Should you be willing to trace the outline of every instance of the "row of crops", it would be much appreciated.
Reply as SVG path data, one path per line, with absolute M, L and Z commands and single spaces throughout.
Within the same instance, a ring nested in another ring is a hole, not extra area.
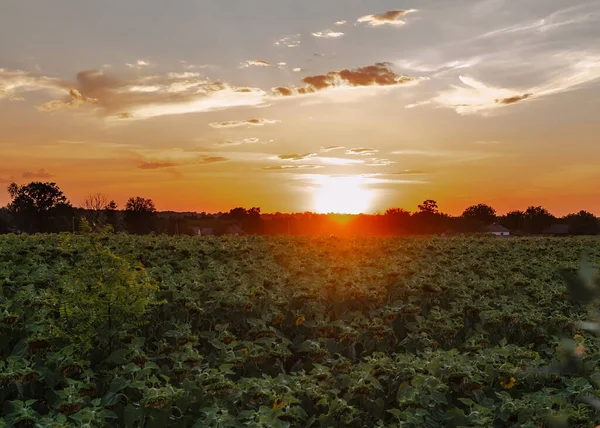
M 165 427 L 374 427 L 545 426 L 549 416 L 564 416 L 570 426 L 595 427 L 600 419 L 581 399 L 584 394 L 600 395 L 593 377 L 545 370 L 562 356 L 556 349 L 564 337 L 572 339 L 585 362 L 594 363 L 598 357 L 597 346 L 588 333 L 576 329 L 576 322 L 587 318 L 586 309 L 569 301 L 558 268 L 576 268 L 585 249 L 596 263 L 600 262 L 600 246 L 594 238 L 530 238 L 503 240 L 488 238 L 337 238 L 187 237 L 65 234 L 0 237 L 0 426 L 33 427 Z

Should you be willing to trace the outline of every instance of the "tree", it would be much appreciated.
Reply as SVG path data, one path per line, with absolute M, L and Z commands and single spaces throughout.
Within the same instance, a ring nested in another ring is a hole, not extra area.
M 10 233 L 11 229 L 11 217 L 9 212 L 7 208 L 0 208 L 0 234 Z
M 410 222 L 411 213 L 408 211 L 401 208 L 389 208 L 384 214 L 384 220 L 385 228 L 386 232 L 394 234 L 406 233 Z
M 86 209 L 85 216 L 87 220 L 93 228 L 100 227 L 108 222 L 107 211 L 114 207 L 116 210 L 116 203 L 113 201 L 109 201 L 108 196 L 102 193 L 90 194 L 84 201 L 82 206 Z
M 425 200 L 422 204 L 418 205 L 418 209 L 420 213 L 424 213 L 437 214 L 439 213 L 437 202 L 434 200 Z
M 463 219 L 467 222 L 467 225 L 470 230 L 475 230 L 479 229 L 484 226 L 488 225 L 492 223 L 496 220 L 496 210 L 492 207 L 488 205 L 484 204 L 473 205 L 466 208 L 462 214 Z
M 597 217 L 593 214 L 586 211 L 582 210 L 575 214 L 568 214 L 565 218 L 569 224 L 570 233 L 576 235 L 596 235 L 600 234 L 600 223 Z
M 127 202 L 125 209 L 125 221 L 128 231 L 132 233 L 143 234 L 151 232 L 155 217 L 156 209 L 152 200 L 141 197 L 132 197 Z
M 15 183 L 11 183 L 8 187 L 8 192 L 12 200 L 8 206 L 9 211 L 13 214 L 20 229 L 24 231 L 33 232 L 48 232 L 57 230 L 68 230 L 68 217 L 72 212 L 70 204 L 60 188 L 53 182 L 32 182 L 26 185 L 19 186 Z M 54 219 L 54 224 L 50 221 Z
M 537 234 L 542 233 L 544 229 L 545 229 L 551 225 L 554 219 L 554 217 L 549 211 L 544 208 L 540 206 L 530 206 L 524 213 L 524 221 L 525 229 L 528 233 Z

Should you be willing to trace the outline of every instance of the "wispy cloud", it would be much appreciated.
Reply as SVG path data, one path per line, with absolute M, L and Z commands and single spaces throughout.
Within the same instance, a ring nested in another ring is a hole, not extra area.
M 158 169 L 171 168 L 177 166 L 178 166 L 178 164 L 174 162 L 166 161 L 161 162 L 157 161 L 155 162 L 146 162 L 142 163 L 137 167 L 140 169 L 151 170 Z
M 333 145 L 331 146 L 321 147 L 321 152 L 329 152 L 331 151 L 344 149 L 344 147 L 343 146 Z
M 260 169 L 270 171 L 284 171 L 288 170 L 309 169 L 318 169 L 323 167 L 319 165 L 274 165 L 270 166 L 266 166 Z
M 52 111 L 64 108 L 88 105 L 104 116 L 119 119 L 143 119 L 160 116 L 213 111 L 229 108 L 247 106 L 257 106 L 263 104 L 266 98 L 266 93 L 258 88 L 236 87 L 220 82 L 207 80 L 194 73 L 168 73 L 163 75 L 127 77 L 107 74 L 104 69 L 78 72 L 76 82 L 44 79 L 40 81 L 44 84 L 49 85 L 56 91 L 60 89 L 67 94 L 64 99 L 47 102 L 40 107 L 44 110 Z
M 539 85 L 520 88 L 505 88 L 492 86 L 467 76 L 458 76 L 463 86 L 454 85 L 450 89 L 442 91 L 435 97 L 431 101 L 443 107 L 454 108 L 458 114 L 476 114 L 519 103 L 577 89 L 585 85 L 600 79 L 600 52 L 595 55 L 584 52 L 563 52 L 548 59 L 548 66 L 554 62 L 556 71 L 544 82 Z
M 21 94 L 27 92 L 47 90 L 57 93 L 65 89 L 61 85 L 60 79 L 43 76 L 21 70 L 8 70 L 0 67 L 0 99 L 5 98 L 16 100 L 22 100 Z
M 48 179 L 54 177 L 54 175 L 48 172 L 43 168 L 42 168 L 36 172 L 32 172 L 28 171 L 23 173 L 22 177 L 26 179 Z
M 229 140 L 216 143 L 215 145 L 219 147 L 236 146 L 248 145 L 259 144 L 268 144 L 273 142 L 275 140 L 262 141 L 257 137 L 249 137 L 241 140 Z
M 386 25 L 401 26 L 406 24 L 406 21 L 401 18 L 410 13 L 416 12 L 416 9 L 410 9 L 408 10 L 393 10 L 378 14 L 373 14 L 360 17 L 357 21 L 359 23 L 366 23 L 373 27 L 377 27 Z
M 346 154 L 353 155 L 372 155 L 378 152 L 378 150 L 373 148 L 354 148 L 346 150 Z
M 275 45 L 282 46 L 290 48 L 298 47 L 300 44 L 300 34 L 296 34 L 298 35 L 287 36 L 280 39 L 275 42 Z
M 340 26 L 343 25 L 347 24 L 347 21 L 345 20 L 338 20 L 340 21 L 336 21 L 335 24 L 336 25 Z
M 306 85 L 302 87 L 281 87 L 273 88 L 273 93 L 277 96 L 286 96 L 310 94 L 330 88 L 343 87 L 389 87 L 417 81 L 411 77 L 397 74 L 390 68 L 391 64 L 387 63 L 377 63 L 373 65 L 350 70 L 346 69 L 339 71 L 333 71 L 323 75 L 307 76 L 301 80 Z
M 368 166 L 378 167 L 379 166 L 388 166 L 394 164 L 395 162 L 389 159 L 373 158 L 369 158 L 365 160 L 365 165 Z
M 151 67 L 151 63 L 145 60 L 138 60 L 134 63 L 127 63 L 126 66 L 130 68 L 142 69 L 143 68 Z
M 302 160 L 312 157 L 317 156 L 317 154 L 315 153 L 306 153 L 302 154 L 289 154 L 279 155 L 278 158 L 282 160 L 291 160 L 295 161 Z
M 384 174 L 397 175 L 422 175 L 430 173 L 428 172 L 430 171 L 422 170 L 412 170 L 409 169 L 405 170 L 390 172 Z
M 264 60 L 248 60 L 244 62 L 241 65 L 242 68 L 257 67 L 269 67 L 273 65 L 269 62 Z
M 263 126 L 267 124 L 272 124 L 279 123 L 279 120 L 274 120 L 262 118 L 255 118 L 251 119 L 238 121 L 231 121 L 215 122 L 208 124 L 214 128 L 232 128 L 244 126 L 249 126 L 247 127 L 256 126 Z
M 335 31 L 328 29 L 326 30 L 312 33 L 313 36 L 317 38 L 339 38 L 345 35 L 344 34 L 343 32 Z

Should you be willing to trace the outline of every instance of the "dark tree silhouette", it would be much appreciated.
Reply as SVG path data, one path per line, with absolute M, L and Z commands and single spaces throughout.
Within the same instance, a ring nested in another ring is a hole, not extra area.
M 575 214 L 568 214 L 565 218 L 569 225 L 570 233 L 576 235 L 596 235 L 600 234 L 600 223 L 597 217 L 593 214 L 589 212 L 582 210 Z
M 436 201 L 434 200 L 425 200 L 422 204 L 418 205 L 418 209 L 420 213 L 423 213 L 438 214 L 439 212 L 438 206 Z
M 0 234 L 10 233 L 11 229 L 11 216 L 7 208 L 0 208 Z
M 466 221 L 466 225 L 469 231 L 474 231 L 479 230 L 483 227 L 492 224 L 496 219 L 496 210 L 492 207 L 488 205 L 484 204 L 477 204 L 466 208 L 462 214 L 463 219 Z
M 69 229 L 68 224 L 69 224 L 68 217 L 73 215 L 71 206 L 61 189 L 53 182 L 32 182 L 26 185 L 19 186 L 15 183 L 11 183 L 8 187 L 8 192 L 12 200 L 8 206 L 9 210 L 13 215 L 20 230 L 30 232 L 51 232 Z
M 525 224 L 525 213 L 519 210 L 515 210 L 507 213 L 504 217 L 501 222 L 504 226 L 511 230 L 513 233 L 524 232 Z
M 411 217 L 411 213 L 408 211 L 401 208 L 392 208 L 387 210 L 384 214 L 385 229 L 388 233 L 395 234 L 407 233 L 410 227 Z
M 85 217 L 93 228 L 98 228 L 108 223 L 107 211 L 111 209 L 112 205 L 116 210 L 116 203 L 113 201 L 109 201 L 108 196 L 102 193 L 97 193 L 88 196 L 83 203 L 83 207 L 85 210 Z
M 544 208 L 540 206 L 530 206 L 524 213 L 524 220 L 525 230 L 529 233 L 534 234 L 538 234 L 543 232 L 547 228 L 551 225 L 555 218 L 549 211 Z
M 132 197 L 127 202 L 125 209 L 125 222 L 127 229 L 130 233 L 143 234 L 151 232 L 152 230 L 156 212 L 156 209 L 152 200 L 141 197 Z

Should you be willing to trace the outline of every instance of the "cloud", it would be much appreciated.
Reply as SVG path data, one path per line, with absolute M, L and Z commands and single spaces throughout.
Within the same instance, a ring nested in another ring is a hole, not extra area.
M 491 86 L 467 76 L 458 76 L 464 86 L 453 85 L 450 89 L 441 91 L 431 101 L 443 107 L 452 108 L 458 113 L 463 115 L 479 113 L 511 105 L 535 98 L 539 99 L 551 95 L 571 91 L 595 81 L 600 80 L 600 54 L 591 54 L 587 52 L 564 52 L 560 54 L 555 54 L 551 59 L 554 69 L 553 73 L 541 84 L 520 89 L 504 88 Z M 550 67 L 549 62 L 545 67 Z
M 317 169 L 322 168 L 322 166 L 316 165 L 275 165 L 273 166 L 268 166 L 261 168 L 262 170 L 275 171 L 295 170 L 300 169 Z
M 139 165 L 139 169 L 151 170 L 158 169 L 169 168 L 174 167 L 180 165 L 176 163 L 168 161 L 163 161 L 165 162 L 145 162 Z
M 0 184 L 7 184 L 11 183 L 15 181 L 15 177 L 14 176 L 4 177 L 0 176 Z
M 208 125 L 214 128 L 231 128 L 245 126 L 263 126 L 267 124 L 272 124 L 279 123 L 279 120 L 273 120 L 262 118 L 254 118 L 252 119 L 239 121 L 235 121 L 213 122 Z
M 292 48 L 296 47 L 300 45 L 300 34 L 296 34 L 298 35 L 287 36 L 280 39 L 275 42 L 275 45 L 289 47 L 287 48 Z
M 396 74 L 390 67 L 390 63 L 376 63 L 376 64 L 351 70 L 347 69 L 339 71 L 333 71 L 323 75 L 307 76 L 301 80 L 306 86 L 294 88 L 282 87 L 273 88 L 273 93 L 277 96 L 286 96 L 310 94 L 330 88 L 341 87 L 366 87 L 370 86 L 375 87 L 387 87 L 404 84 L 416 81 L 412 77 Z
M 15 101 L 24 99 L 19 94 L 27 92 L 47 90 L 58 92 L 63 90 L 60 79 L 43 76 L 38 75 L 21 70 L 9 70 L 0 68 L 0 99 L 6 98 Z
M 148 61 L 142 60 L 138 60 L 134 63 L 127 63 L 126 66 L 130 68 L 134 68 L 138 69 L 150 67 L 151 65 Z
M 344 34 L 343 32 L 338 32 L 331 30 L 328 29 L 323 31 L 312 33 L 313 36 L 317 38 L 339 38 L 345 35 Z
M 295 69 L 294 67 L 292 71 L 295 72 L 301 72 L 302 70 L 302 68 L 296 67 Z
M 321 152 L 328 152 L 336 150 L 344 149 L 344 147 L 342 146 L 335 145 L 331 146 L 321 147 Z
M 42 105 L 41 109 L 49 111 L 84 105 L 90 105 L 101 115 L 118 119 L 143 119 L 160 116 L 213 111 L 229 108 L 260 105 L 265 102 L 266 92 L 256 88 L 242 88 L 234 87 L 222 82 L 203 79 L 196 73 L 168 73 L 163 75 L 145 76 L 119 76 L 107 74 L 103 69 L 78 72 L 76 82 L 60 81 L 51 81 L 53 87 L 67 93 L 65 99 L 52 101 Z
M 526 93 L 528 94 L 519 95 L 495 100 L 496 103 L 505 104 L 505 105 L 517 103 L 517 102 L 533 97 L 533 93 Z
M 397 171 L 393 172 L 386 173 L 386 174 L 395 175 L 422 175 L 427 174 L 430 172 L 423 170 L 412 170 L 408 169 L 408 170 Z
M 405 25 L 405 21 L 401 19 L 407 14 L 412 13 L 417 11 L 414 9 L 410 9 L 408 10 L 393 10 L 385 12 L 386 13 L 368 15 L 361 17 L 357 20 L 357 23 L 368 23 L 369 26 L 376 27 L 385 25 L 389 25 L 400 26 Z
M 28 179 L 46 179 L 54 177 L 54 175 L 49 173 L 43 168 L 42 168 L 36 172 L 24 172 L 22 175 L 23 178 Z
M 216 143 L 215 145 L 221 147 L 232 146 L 236 146 L 256 144 L 268 144 L 273 142 L 275 140 L 261 141 L 259 138 L 255 137 L 248 137 L 250 138 L 245 138 L 241 140 L 237 140 L 231 141 L 229 140 Z
M 97 103 L 98 100 L 94 98 L 85 97 L 76 89 L 69 90 L 68 98 L 64 100 L 56 100 L 52 101 L 42 104 L 39 108 L 44 111 L 50 111 L 57 110 L 70 107 L 75 107 L 87 103 L 92 104 Z M 125 118 L 121 115 L 128 113 L 121 113 L 118 118 Z
M 264 60 L 250 60 L 243 62 L 241 65 L 242 68 L 255 67 L 269 67 L 273 65 L 269 62 Z
M 335 24 L 336 25 L 340 26 L 343 25 L 347 24 L 347 21 L 343 20 L 339 20 L 341 21 L 336 21 Z
M 346 154 L 353 155 L 372 155 L 378 152 L 378 150 L 371 148 L 354 148 L 346 150 Z
M 367 158 L 365 165 L 368 166 L 388 166 L 394 164 L 395 162 L 391 160 L 387 159 L 373 158 L 369 158 L 368 160 Z
M 303 154 L 289 154 L 279 155 L 278 158 L 282 160 L 292 160 L 294 161 L 306 159 L 312 157 L 317 156 L 317 154 L 315 153 L 307 153 Z

